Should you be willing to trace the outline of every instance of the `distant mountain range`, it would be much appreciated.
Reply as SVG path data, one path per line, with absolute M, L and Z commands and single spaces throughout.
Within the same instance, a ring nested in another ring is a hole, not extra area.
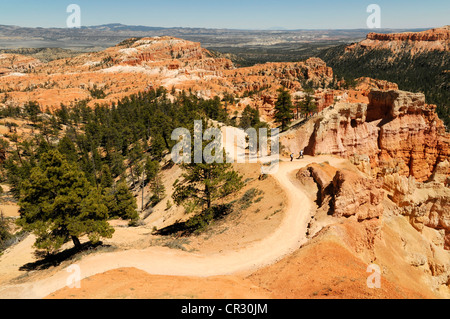
M 336 42 L 347 43 L 362 40 L 371 30 L 366 29 L 344 30 L 254 30 L 187 28 L 176 27 L 172 28 L 141 26 L 132 26 L 115 23 L 103 25 L 82 27 L 78 29 L 58 28 L 33 28 L 4 25 L 0 25 L 0 49 L 35 48 L 55 48 L 70 49 L 78 51 L 97 51 L 114 45 L 130 37 L 139 37 L 170 36 L 182 38 L 190 41 L 201 42 L 205 48 L 235 47 L 252 47 L 256 46 L 267 47 L 283 44 L 294 44 L 324 42 Z M 401 32 L 407 30 L 382 30 L 376 30 L 383 33 Z
M 83 29 L 94 30 L 115 31 L 136 31 L 141 32 L 156 31 L 161 30 L 166 28 L 158 27 L 153 27 L 137 25 L 135 26 L 125 25 L 118 23 L 112 23 L 114 24 L 109 24 L 94 26 L 84 26 L 80 28 Z

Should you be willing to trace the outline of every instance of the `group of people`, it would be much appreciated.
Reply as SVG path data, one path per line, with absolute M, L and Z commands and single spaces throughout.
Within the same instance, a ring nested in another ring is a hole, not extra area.
M 303 159 L 304 157 L 304 150 L 301 150 L 299 154 L 298 160 L 299 159 Z M 291 163 L 294 159 L 294 153 L 291 153 L 290 157 L 291 159 Z

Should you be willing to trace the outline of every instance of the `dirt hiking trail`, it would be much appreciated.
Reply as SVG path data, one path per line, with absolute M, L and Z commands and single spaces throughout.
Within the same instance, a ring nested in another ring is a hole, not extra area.
M 77 263 L 81 272 L 80 280 L 115 269 L 122 268 L 136 268 L 153 275 L 185 276 L 194 277 L 205 277 L 238 274 L 249 274 L 259 269 L 272 264 L 292 253 L 307 241 L 306 233 L 312 210 L 314 206 L 308 196 L 295 184 L 295 172 L 311 163 L 328 161 L 332 165 L 336 166 L 342 164 L 345 160 L 330 156 L 319 156 L 317 157 L 309 157 L 291 162 L 280 162 L 278 171 L 273 175 L 285 192 L 287 197 L 287 202 L 285 206 L 285 216 L 279 227 L 265 239 L 238 250 L 225 251 L 221 253 L 207 254 L 199 254 L 180 251 L 162 247 L 152 247 L 142 250 L 130 250 L 98 254 L 85 257 Z M 69 284 L 68 280 L 73 274 L 64 269 L 43 280 L 16 285 L 5 286 L 0 288 L 0 298 L 27 299 L 44 298 L 50 294 L 65 287 Z

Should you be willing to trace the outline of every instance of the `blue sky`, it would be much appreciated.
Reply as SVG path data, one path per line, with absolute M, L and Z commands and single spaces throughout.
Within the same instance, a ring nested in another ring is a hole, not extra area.
M 368 5 L 373 3 L 381 6 L 381 28 L 418 28 L 435 27 L 450 24 L 450 0 L 429 0 L 425 1 L 409 0 L 366 0 L 325 0 L 321 1 L 287 0 L 229 0 L 225 1 L 205 0 L 161 0 L 157 1 L 131 0 L 68 0 L 0 0 L 0 24 L 33 27 L 65 27 L 68 14 L 65 10 L 69 4 L 78 4 L 81 8 L 81 22 L 83 26 L 117 23 L 136 25 L 171 27 L 204 27 L 208 28 L 265 29 L 276 27 L 288 29 L 341 29 L 366 28 L 366 21 L 369 15 L 366 11 Z

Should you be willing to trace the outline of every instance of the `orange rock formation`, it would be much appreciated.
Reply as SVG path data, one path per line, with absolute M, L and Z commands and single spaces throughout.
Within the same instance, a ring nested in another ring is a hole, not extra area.
M 369 104 L 361 103 L 341 104 L 315 120 L 313 126 L 307 125 L 301 129 L 282 138 L 282 143 L 293 151 L 305 148 L 306 153 L 311 155 L 324 154 L 333 154 L 349 158 L 357 155 L 366 156 L 375 174 L 388 167 L 404 176 L 413 176 L 419 181 L 426 181 L 433 173 L 438 164 L 450 158 L 450 135 L 445 132 L 445 128 L 442 122 L 435 113 L 435 106 L 425 104 L 425 98 L 423 94 L 406 92 L 397 90 L 389 91 L 372 90 L 368 97 Z
M 372 48 L 392 50 L 394 52 L 401 50 L 408 50 L 413 54 L 424 51 L 431 51 L 435 50 L 440 51 L 448 51 L 450 48 L 450 26 L 444 26 L 446 27 L 432 29 L 421 32 L 412 32 L 388 34 L 369 33 L 364 41 L 350 45 L 346 49 L 346 51 L 352 51 L 358 48 Z
M 214 58 L 210 52 L 197 43 L 171 37 L 157 37 L 155 38 L 131 39 L 124 41 L 116 46 L 100 52 L 84 54 L 73 58 L 57 60 L 44 64 L 33 60 L 17 62 L 15 72 L 24 72 L 20 74 L 10 74 L 11 59 L 7 56 L 2 60 L 0 55 L 0 89 L 7 93 L 7 104 L 22 105 L 31 100 L 38 101 L 44 110 L 58 108 L 61 103 L 68 105 L 89 98 L 91 107 L 97 103 L 111 104 L 126 96 L 143 91 L 150 87 L 156 88 L 162 86 L 170 90 L 191 90 L 198 93 L 200 97 L 209 98 L 226 93 L 231 93 L 239 97 L 245 94 L 252 96 L 251 106 L 266 108 L 268 117 L 273 106 L 265 103 L 262 93 L 272 101 L 276 98 L 276 91 L 282 86 L 289 88 L 292 92 L 301 90 L 301 81 L 310 81 L 315 84 L 330 83 L 333 77 L 333 71 L 319 58 L 311 58 L 304 62 L 292 63 L 269 63 L 246 68 L 235 68 L 231 60 L 223 58 Z M 91 97 L 89 91 L 94 85 L 98 88 L 103 89 L 107 95 L 105 99 L 97 100 Z M 0 94 L 0 100 L 5 99 L 5 94 Z

